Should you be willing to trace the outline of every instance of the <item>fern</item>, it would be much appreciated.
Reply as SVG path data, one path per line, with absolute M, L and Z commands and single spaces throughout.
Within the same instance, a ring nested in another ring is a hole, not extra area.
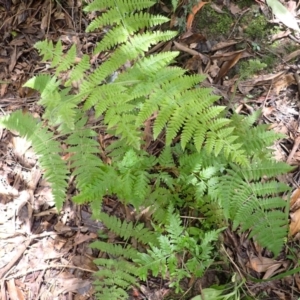
M 168 20 L 162 16 L 153 16 L 143 10 L 154 5 L 155 1 L 137 0 L 96 0 L 85 7 L 86 12 L 101 10 L 102 14 L 88 25 L 87 32 L 105 28 L 107 34 L 95 47 L 94 54 L 105 51 L 108 59 L 92 71 L 88 56 L 77 57 L 75 45 L 65 52 L 60 41 L 55 45 L 51 42 L 38 42 L 36 46 L 44 60 L 50 61 L 56 75 L 38 75 L 27 81 L 26 86 L 38 90 L 41 95 L 39 103 L 44 107 L 43 122 L 39 122 L 28 115 L 17 112 L 1 119 L 1 125 L 9 129 L 15 130 L 31 141 L 46 179 L 50 181 L 58 210 L 63 206 L 68 176 L 75 177 L 76 193 L 72 198 L 77 204 L 89 203 L 94 218 L 99 219 L 116 238 L 116 245 L 101 240 L 90 245 L 95 248 L 106 253 L 108 257 L 95 260 L 99 267 L 95 284 L 99 299 L 127 299 L 127 289 L 136 284 L 137 277 L 145 281 L 149 273 L 171 279 L 173 285 L 179 292 L 181 279 L 192 276 L 201 277 L 213 261 L 215 247 L 222 228 L 232 222 L 234 229 L 250 230 L 250 236 L 277 254 L 281 250 L 287 230 L 286 202 L 280 197 L 290 188 L 275 181 L 276 176 L 291 171 L 287 165 L 273 162 L 268 147 L 281 136 L 267 130 L 267 126 L 256 124 L 259 112 L 247 117 L 233 115 L 230 119 L 224 117 L 225 107 L 214 105 L 218 99 L 209 88 L 199 87 L 205 76 L 199 75 L 187 75 L 183 69 L 172 66 L 178 52 L 163 52 L 153 55 L 147 55 L 147 51 L 155 44 L 173 39 L 177 32 L 162 31 L 157 28 Z M 129 222 L 102 212 L 102 202 L 105 196 L 111 196 L 131 208 L 147 225 L 141 221 Z M 99 120 L 101 131 L 111 135 L 111 144 L 105 149 L 109 164 L 101 160 L 97 130 L 89 125 L 88 116 L 93 113 Z M 148 147 L 145 143 L 145 124 L 151 122 L 153 144 Z M 183 222 L 179 215 L 179 209 L 194 215 L 197 221 Z M 49 129 L 61 134 L 64 145 L 64 152 Z M 133 241 L 145 249 L 142 253 L 129 244 Z M 66 164 L 60 157 L 63 152 L 70 156 Z M 76 92 L 71 88 L 75 82 L 79 86 Z M 158 151 L 153 154 L 153 147 L 158 144 Z
M 118 260 L 100 259 L 96 259 L 95 262 L 99 265 L 101 269 L 95 273 L 96 278 L 105 278 L 105 280 L 101 280 L 97 279 L 94 283 L 96 292 L 98 299 L 128 299 L 128 293 L 125 291 L 131 286 L 136 284 L 136 278 L 137 274 L 136 269 L 133 265 L 124 260 L 116 261 Z
M 67 186 L 68 170 L 65 163 L 61 158 L 59 154 L 62 150 L 58 141 L 55 141 L 52 133 L 42 126 L 42 123 L 32 117 L 28 114 L 24 114 L 20 111 L 16 111 L 1 119 L 0 124 L 6 128 L 16 131 L 22 136 L 32 143 L 32 147 L 39 158 L 39 163 L 44 173 L 45 179 L 49 181 L 51 184 L 52 191 L 57 209 L 60 210 L 65 199 L 65 195 Z
M 159 112 L 153 126 L 154 139 L 166 128 L 166 144 L 170 145 L 181 130 L 181 144 L 184 149 L 192 139 L 198 151 L 204 146 L 210 154 L 212 152 L 217 156 L 221 151 L 234 162 L 245 165 L 247 161 L 245 154 L 240 148 L 240 144 L 235 142 L 237 136 L 231 136 L 233 128 L 225 128 L 229 123 L 228 119 L 221 118 L 220 114 L 224 108 L 211 105 L 219 98 L 212 95 L 210 89 L 193 88 L 203 80 L 204 76 L 187 76 L 182 70 L 166 67 L 174 58 L 177 53 L 164 53 L 144 58 L 145 53 L 152 44 L 168 40 L 174 36 L 174 32 L 145 32 L 141 34 L 132 34 L 142 27 L 160 24 L 167 20 L 163 17 L 154 17 L 145 13 L 136 13 L 132 14 L 131 3 L 117 0 L 117 4 L 113 1 L 105 1 L 110 10 L 88 27 L 89 32 L 99 26 L 114 25 L 106 36 L 96 47 L 95 52 L 106 51 L 115 46 L 117 48 L 104 63 L 86 78 L 80 87 L 80 93 L 74 98 L 68 98 L 69 112 L 73 108 L 73 104 L 78 103 L 79 99 L 87 99 L 83 108 L 87 110 L 94 106 L 97 116 L 105 114 L 104 120 L 108 127 L 112 129 L 114 134 L 137 149 L 141 147 L 141 126 L 152 114 Z M 118 71 L 120 67 L 130 60 L 135 61 L 135 65 L 116 77 L 117 79 L 107 85 L 100 85 L 110 76 Z M 103 7 L 103 3 L 96 1 L 87 6 L 86 10 Z M 80 72 L 86 69 L 81 67 L 76 69 L 76 78 L 84 77 Z M 139 3 L 135 9 L 147 6 L 151 3 L 147 1 Z M 43 54 L 45 46 L 47 45 L 39 44 L 39 48 Z M 57 56 L 61 47 L 56 47 L 54 52 Z M 67 69 L 59 64 L 56 68 Z M 132 18 L 133 14 L 135 18 L 135 23 Z M 72 128 L 71 121 L 68 126 Z M 141 83 L 144 82 L 141 90 Z M 72 54 L 66 56 L 72 57 Z
M 90 245 L 92 247 L 105 252 L 109 255 L 116 257 L 115 259 L 96 259 L 95 262 L 101 268 L 95 275 L 99 278 L 104 276 L 104 280 L 96 280 L 95 283 L 97 293 L 100 299 L 110 299 L 113 295 L 119 299 L 127 299 L 128 295 L 125 291 L 131 286 L 136 284 L 136 278 L 140 272 L 140 267 L 133 263 L 128 262 L 128 260 L 137 260 L 140 252 L 129 245 L 122 247 L 121 245 L 111 244 L 106 242 L 96 241 Z M 154 245 L 158 244 L 157 236 L 147 229 L 142 223 L 135 225 L 131 222 L 122 222 L 114 216 L 109 216 L 104 213 L 100 213 L 99 216 L 101 220 L 107 227 L 111 231 L 116 235 L 125 240 L 126 244 L 129 238 L 133 238 L 138 242 L 145 244 L 150 243 Z M 117 285 L 120 288 L 116 288 Z
M 290 190 L 288 186 L 274 180 L 262 181 L 265 176 L 271 177 L 291 171 L 291 167 L 283 163 L 277 163 L 270 161 L 254 161 L 250 168 L 240 168 L 236 166 L 232 166 L 232 170 L 227 170 L 228 175 L 223 176 L 218 187 L 218 198 L 224 210 L 225 216 L 233 221 L 233 228 L 236 229 L 240 224 L 243 231 L 251 229 L 251 234 L 262 246 L 267 247 L 277 255 L 282 248 L 287 231 L 288 217 L 286 211 L 288 203 L 280 197 L 281 194 Z
M 77 97 L 73 97 L 70 95 L 68 95 L 70 88 L 66 88 L 60 91 L 58 86 L 62 83 L 55 76 L 51 78 L 49 75 L 42 75 L 31 78 L 24 86 L 36 89 L 41 93 L 41 98 L 38 103 L 46 108 L 45 109 L 44 118 L 49 119 L 50 125 L 54 126 L 63 124 L 67 126 L 71 129 L 74 129 L 75 116 L 77 112 L 77 104 L 81 101 Z
M 124 220 L 123 224 L 120 220 L 113 216 L 110 216 L 106 215 L 108 214 L 100 213 L 100 217 L 102 222 L 107 226 L 107 228 L 111 230 L 121 237 L 125 239 L 131 238 L 132 237 L 141 242 L 145 244 L 149 243 L 156 244 L 157 244 L 157 238 L 155 234 L 151 232 L 141 224 L 140 224 L 134 227 L 132 222 L 127 223 Z
M 181 290 L 180 285 L 180 281 L 184 278 L 193 276 L 200 277 L 203 275 L 204 271 L 212 262 L 213 253 L 212 252 L 213 249 L 212 244 L 216 241 L 221 230 L 208 232 L 202 235 L 201 230 L 196 230 L 196 234 L 200 234 L 200 236 L 195 235 L 201 240 L 200 244 L 196 241 L 195 236 L 189 236 L 182 224 L 179 215 L 173 212 L 173 208 L 170 206 L 168 210 L 167 218 L 167 222 L 165 227 L 166 231 L 166 235 L 159 235 L 159 246 L 151 245 L 151 249 L 149 249 L 147 253 L 140 253 L 136 259 L 132 260 L 140 266 L 138 275 L 142 280 L 146 280 L 149 268 L 156 277 L 159 273 L 165 279 L 168 273 L 172 282 L 171 286 L 175 286 L 177 293 Z M 182 257 L 185 252 L 191 253 L 192 257 L 185 262 L 185 268 L 179 268 L 180 264 L 178 257 Z

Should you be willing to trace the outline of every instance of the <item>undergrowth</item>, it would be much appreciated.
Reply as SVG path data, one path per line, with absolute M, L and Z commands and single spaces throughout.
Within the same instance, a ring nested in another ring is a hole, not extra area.
M 117 242 L 111 243 L 102 235 L 90 246 L 107 253 L 107 257 L 95 260 L 100 269 L 96 274 L 95 286 L 99 299 L 126 299 L 128 287 L 138 284 L 137 278 L 145 281 L 150 274 L 168 279 L 177 292 L 181 291 L 180 280 L 189 277 L 201 277 L 215 259 L 219 235 L 231 222 L 235 230 L 246 231 L 251 230 L 251 237 L 277 255 L 281 251 L 287 232 L 287 203 L 280 196 L 289 190 L 288 186 L 278 183 L 275 177 L 291 170 L 288 165 L 273 161 L 268 147 L 281 136 L 256 123 L 259 113 L 248 116 L 232 115 L 231 119 L 225 116 L 225 107 L 214 104 L 218 99 L 210 89 L 201 87 L 202 75 L 187 75 L 184 70 L 173 65 L 178 52 L 163 52 L 147 56 L 147 51 L 157 43 L 167 41 L 176 36 L 176 32 L 159 30 L 160 25 L 169 20 L 163 16 L 150 14 L 144 11 L 156 2 L 145 0 L 96 0 L 84 8 L 86 12 L 104 11 L 87 27 L 87 32 L 106 30 L 106 36 L 96 45 L 94 53 L 107 52 L 107 59 L 94 70 L 90 64 L 90 57 L 86 55 L 78 56 L 75 44 L 65 53 L 60 41 L 54 45 L 51 41 L 39 41 L 36 46 L 45 61 L 50 62 L 54 75 L 39 74 L 28 81 L 25 86 L 38 90 L 41 94 L 39 102 L 45 109 L 41 121 L 19 111 L 1 119 L 2 126 L 18 132 L 32 142 L 32 146 L 39 156 L 39 162 L 45 177 L 51 184 L 57 208 L 61 209 L 65 200 L 68 178 L 75 178 L 76 192 L 72 200 L 78 204 L 89 203 L 95 219 L 100 220 L 116 237 Z M 124 205 L 134 210 L 137 217 L 134 221 L 123 220 L 102 211 L 102 200 L 109 196 L 116 198 Z M 111 144 L 103 151 L 99 144 L 99 133 L 87 120 L 92 113 L 99 120 L 103 133 L 111 136 Z M 161 146 L 160 152 L 153 153 L 150 146 L 159 139 Z M 54 137 L 58 135 L 63 138 L 64 148 Z M 63 154 L 70 154 L 68 160 L 60 159 Z M 78 90 L 73 89 L 75 82 Z

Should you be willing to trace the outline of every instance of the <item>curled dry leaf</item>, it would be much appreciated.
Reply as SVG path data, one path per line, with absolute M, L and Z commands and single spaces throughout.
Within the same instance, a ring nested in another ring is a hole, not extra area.
M 242 52 L 238 52 L 231 60 L 226 61 L 222 66 L 215 81 L 216 82 L 217 82 L 227 74 L 227 73 L 239 60 L 241 58 Z
M 300 54 L 300 50 L 295 50 L 297 51 L 294 51 L 291 53 L 287 55 L 282 59 L 286 62 L 287 62 L 299 56 Z
M 289 230 L 289 235 L 292 236 L 296 234 L 300 231 L 300 209 L 299 209 L 293 213 L 290 214 L 291 220 Z
M 291 211 L 295 211 L 296 209 L 300 207 L 300 188 L 298 188 L 292 193 L 290 201 L 290 209 Z
M 254 78 L 247 80 L 239 82 L 238 83 L 238 88 L 241 93 L 244 94 L 244 95 L 249 93 L 255 86 L 260 85 L 270 84 L 279 78 L 284 74 L 285 74 L 285 71 L 282 71 L 275 74 L 262 75 L 254 77 Z
M 263 279 L 267 279 L 271 277 L 282 265 L 282 263 L 272 259 L 265 257 L 258 257 L 254 255 L 252 255 L 252 256 L 247 264 L 248 267 L 259 273 L 265 273 Z
M 191 13 L 188 15 L 186 25 L 186 31 L 191 31 L 193 21 L 196 14 L 204 5 L 208 3 L 209 2 L 203 2 L 201 1 L 194 6 L 193 7 Z

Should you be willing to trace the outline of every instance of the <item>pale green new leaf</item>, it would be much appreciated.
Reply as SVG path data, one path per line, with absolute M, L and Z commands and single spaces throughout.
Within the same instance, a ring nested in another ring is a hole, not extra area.
M 272 9 L 273 14 L 284 24 L 288 27 L 297 31 L 300 31 L 298 24 L 296 19 L 286 7 L 278 0 L 266 0 L 267 3 Z

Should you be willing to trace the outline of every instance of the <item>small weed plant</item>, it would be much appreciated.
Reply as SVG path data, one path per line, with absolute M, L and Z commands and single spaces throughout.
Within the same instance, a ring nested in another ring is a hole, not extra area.
M 205 77 L 201 75 L 187 75 L 184 70 L 173 65 L 178 52 L 163 52 L 152 55 L 145 55 L 150 48 L 160 42 L 168 41 L 176 36 L 176 31 L 159 31 L 159 25 L 168 21 L 166 17 L 145 12 L 156 2 L 147 0 L 96 0 L 85 7 L 86 12 L 102 12 L 87 28 L 88 32 L 106 29 L 107 33 L 95 47 L 94 54 L 106 52 L 106 60 L 97 67 L 91 66 L 89 55 L 78 56 L 75 44 L 65 54 L 61 42 L 41 41 L 35 45 L 45 61 L 51 64 L 54 75 L 38 74 L 24 85 L 40 92 L 39 104 L 45 108 L 41 121 L 18 110 L 1 119 L 1 126 L 17 131 L 29 140 L 39 157 L 39 163 L 45 177 L 51 184 L 56 206 L 60 211 L 65 200 L 69 177 L 75 178 L 76 192 L 72 200 L 78 204 L 89 203 L 95 219 L 100 220 L 121 242 L 110 243 L 101 232 L 98 239 L 90 246 L 107 253 L 107 258 L 95 259 L 100 271 L 96 273 L 95 286 L 99 299 L 127 299 L 128 288 L 151 275 L 168 279 L 177 292 L 181 291 L 180 282 L 185 277 L 201 277 L 215 259 L 219 234 L 231 223 L 234 230 L 251 231 L 250 237 L 277 255 L 281 251 L 287 231 L 287 203 L 280 196 L 290 188 L 276 181 L 275 177 L 290 170 L 290 166 L 272 160 L 268 147 L 281 136 L 256 123 L 259 113 L 248 116 L 232 115 L 230 119 L 224 116 L 225 107 L 214 104 L 218 99 L 211 90 L 200 86 Z M 123 220 L 102 211 L 102 200 L 109 196 L 116 198 L 124 205 L 133 208 L 137 215 L 143 215 L 152 220 L 150 225 L 138 218 L 134 221 Z M 99 144 L 97 126 L 102 128 L 102 133 L 111 135 L 111 144 L 104 150 Z M 101 124 L 96 126 L 87 121 L 92 112 Z M 149 146 L 159 140 L 161 146 L 155 154 Z M 74 91 L 74 82 L 79 89 Z M 67 161 L 60 158 L 63 154 Z M 58 133 L 60 140 L 55 139 Z

